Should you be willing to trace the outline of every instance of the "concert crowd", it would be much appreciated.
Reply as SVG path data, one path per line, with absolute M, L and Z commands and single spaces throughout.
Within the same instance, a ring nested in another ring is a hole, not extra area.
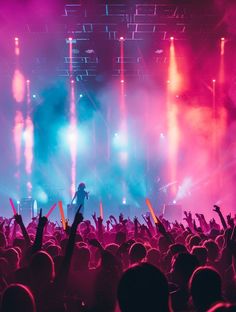
M 45 312 L 63 311 L 106 312 L 199 311 L 236 311 L 236 231 L 234 218 L 230 215 L 224 217 L 219 206 L 214 206 L 215 218 L 207 222 L 203 214 L 193 215 L 189 212 L 185 212 L 185 217 L 182 222 L 176 221 L 172 223 L 159 216 L 155 224 L 149 215 L 143 216 L 142 220 L 135 217 L 132 221 L 121 214 L 118 219 L 112 216 L 106 221 L 94 214 L 90 220 L 83 220 L 83 216 L 78 209 L 71 226 L 66 223 L 64 227 L 47 219 L 41 213 L 26 226 L 23 221 L 21 215 L 16 214 L 12 219 L 0 218 L 0 311 Z

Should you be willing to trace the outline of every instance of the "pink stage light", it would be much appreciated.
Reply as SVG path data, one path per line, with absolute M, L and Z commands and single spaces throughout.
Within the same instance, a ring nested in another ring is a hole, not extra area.
M 15 55 L 18 56 L 20 55 L 19 40 L 19 38 L 17 37 L 14 38 L 15 42 Z
M 34 135 L 34 126 L 30 115 L 31 111 L 31 103 L 30 84 L 30 80 L 26 81 L 27 111 L 27 116 L 25 120 L 24 142 L 24 149 L 25 167 L 25 171 L 28 177 L 27 188 L 28 196 L 32 195 L 31 194 L 32 189 L 32 185 L 30 180 L 32 171 L 33 155 Z
M 25 169 L 27 174 L 30 175 L 32 171 L 33 153 L 33 146 L 34 142 L 33 138 L 34 128 L 31 118 L 29 116 L 26 118 L 25 125 L 26 129 L 25 131 L 26 135 L 25 140 L 25 149 L 24 153 L 25 159 Z
M 120 36 L 119 39 L 120 41 L 124 41 L 124 37 L 122 36 Z
M 168 75 L 168 79 L 169 83 L 167 83 L 167 115 L 168 137 L 168 160 L 169 176 L 170 182 L 177 181 L 177 157 L 179 141 L 180 131 L 179 133 L 178 118 L 178 113 L 179 109 L 175 102 L 176 100 L 176 92 L 180 91 L 181 83 L 181 77 L 178 71 L 177 66 L 176 57 L 175 53 L 174 40 L 172 39 L 170 43 L 170 54 Z M 171 189 L 174 197 L 176 192 L 176 185 L 175 183 Z
M 20 165 L 21 157 L 21 149 L 22 135 L 24 127 L 24 120 L 21 111 L 16 111 L 15 115 L 15 119 L 13 133 L 15 149 L 16 159 L 16 165 L 18 166 Z
M 12 90 L 13 96 L 16 102 L 20 103 L 23 102 L 25 95 L 25 79 L 23 75 L 18 68 L 14 72 L 12 83 Z
M 77 148 L 77 124 L 76 113 L 75 94 L 75 84 L 71 82 L 70 87 L 70 132 L 73 136 L 75 138 L 71 144 L 70 145 L 71 165 L 71 196 L 73 196 L 75 192 L 76 184 L 76 168 Z

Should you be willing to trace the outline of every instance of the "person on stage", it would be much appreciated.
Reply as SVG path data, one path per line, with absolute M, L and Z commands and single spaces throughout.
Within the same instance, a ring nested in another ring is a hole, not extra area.
M 80 211 L 83 215 L 84 211 L 84 203 L 85 197 L 88 201 L 88 196 L 89 192 L 85 191 L 86 185 L 84 183 L 80 183 L 76 192 L 72 200 L 71 205 L 76 199 L 76 207 L 75 212 L 76 212 L 79 206 L 82 205 L 82 207 Z

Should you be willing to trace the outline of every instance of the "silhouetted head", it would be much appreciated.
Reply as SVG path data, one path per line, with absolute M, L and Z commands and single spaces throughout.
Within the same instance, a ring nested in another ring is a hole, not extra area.
M 73 260 L 73 266 L 75 270 L 78 269 L 88 269 L 90 260 L 90 252 L 88 248 L 86 247 L 82 247 L 78 248 L 78 247 L 74 249 Z
M 153 265 L 158 267 L 160 263 L 160 254 L 159 250 L 155 249 L 156 248 L 152 248 L 148 250 L 147 257 L 147 262 Z
M 27 287 L 20 284 L 12 284 L 6 288 L 3 294 L 2 299 L 1 312 L 10 312 L 17 311 L 32 312 L 36 312 L 36 310 L 35 301 L 32 293 L 31 292 Z
M 79 184 L 78 189 L 85 189 L 86 187 L 85 182 L 84 184 L 83 182 Z
M 32 282 L 36 287 L 38 287 L 49 284 L 53 279 L 54 277 L 54 263 L 52 258 L 48 253 L 43 251 L 40 251 L 33 255 L 33 256 L 30 263 L 30 270 Z
M 172 271 L 172 275 L 173 281 L 177 283 L 180 286 L 186 286 L 192 274 L 199 264 L 199 263 L 196 257 L 188 253 L 182 253 L 177 255 L 173 263 Z
M 151 265 L 146 263 L 142 263 L 127 270 L 123 275 L 119 283 L 118 290 L 118 300 L 120 308 L 122 312 L 142 312 L 146 311 L 150 312 L 159 311 L 165 312 L 169 311 L 169 296 L 168 283 L 166 278 L 162 272 L 155 267 Z
M 4 256 L 8 262 L 9 265 L 11 270 L 14 271 L 18 268 L 20 259 L 18 252 L 13 248 L 10 248 L 5 251 Z
M 221 285 L 221 278 L 218 272 L 212 268 L 208 267 L 200 267 L 195 270 L 191 277 L 189 284 L 190 294 L 191 294 L 193 303 L 195 308 L 199 311 L 206 311 L 213 304 L 218 301 L 222 300 Z
M 207 258 L 207 249 L 205 247 L 195 246 L 194 246 L 192 250 L 191 254 L 196 256 L 198 260 L 200 265 L 202 266 L 206 264 Z
M 129 254 L 129 256 L 131 264 L 137 263 L 143 260 L 146 256 L 146 249 L 144 245 L 140 243 L 134 243 L 130 249 Z
M 217 244 L 212 240 L 207 240 L 209 241 L 205 241 L 203 246 L 207 249 L 208 255 L 208 260 L 211 261 L 216 261 L 219 256 L 219 248 Z

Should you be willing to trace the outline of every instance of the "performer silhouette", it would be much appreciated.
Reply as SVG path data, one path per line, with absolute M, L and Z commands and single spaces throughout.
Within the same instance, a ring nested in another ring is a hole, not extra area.
M 82 205 L 82 207 L 80 211 L 83 215 L 84 211 L 84 203 L 85 197 L 88 201 L 88 196 L 89 192 L 85 191 L 86 185 L 84 183 L 80 183 L 76 192 L 71 202 L 71 204 L 73 203 L 76 198 L 76 202 L 74 214 L 75 214 L 79 206 Z

